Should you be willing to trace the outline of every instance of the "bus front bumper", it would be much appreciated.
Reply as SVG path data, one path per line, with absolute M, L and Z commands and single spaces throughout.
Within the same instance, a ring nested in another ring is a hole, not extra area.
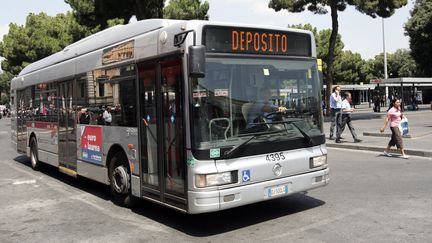
M 329 167 L 322 170 L 299 175 L 251 184 L 241 185 L 236 187 L 214 191 L 201 192 L 191 191 L 188 192 L 189 200 L 189 206 L 188 213 L 194 214 L 217 211 L 240 206 L 281 197 L 325 186 L 329 183 Z M 280 186 L 284 186 L 287 185 L 287 190 L 280 195 L 269 197 L 268 194 L 270 189 Z

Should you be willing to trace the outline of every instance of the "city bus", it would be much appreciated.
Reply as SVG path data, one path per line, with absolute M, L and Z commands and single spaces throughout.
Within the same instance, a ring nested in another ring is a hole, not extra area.
M 318 72 L 314 37 L 310 31 L 194 20 L 190 21 L 151 19 L 112 27 L 67 46 L 63 50 L 27 66 L 11 82 L 12 127 L 11 131 L 12 143 L 17 151 L 30 157 L 30 166 L 36 170 L 47 164 L 70 176 L 87 178 L 109 185 L 113 203 L 124 206 L 131 206 L 139 202 L 138 198 L 146 199 L 186 213 L 194 214 L 217 211 L 304 192 L 327 185 L 329 178 L 321 102 L 321 83 Z M 270 95 L 267 105 L 269 109 L 260 108 L 263 102 L 259 92 L 266 88 Z

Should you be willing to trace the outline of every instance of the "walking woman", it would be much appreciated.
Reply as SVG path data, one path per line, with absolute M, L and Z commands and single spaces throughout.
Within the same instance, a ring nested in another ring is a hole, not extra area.
M 391 106 L 387 112 L 387 116 L 385 120 L 384 126 L 380 129 L 380 132 L 383 133 L 389 121 L 390 123 L 390 127 L 392 134 L 391 139 L 389 142 L 387 147 L 384 152 L 384 155 L 390 157 L 393 155 L 389 153 L 391 147 L 396 145 L 400 150 L 401 154 L 400 158 L 407 159 L 409 158 L 405 153 L 403 146 L 402 134 L 401 133 L 399 129 L 399 125 L 403 116 L 401 110 L 401 103 L 399 98 L 394 98 L 391 102 Z

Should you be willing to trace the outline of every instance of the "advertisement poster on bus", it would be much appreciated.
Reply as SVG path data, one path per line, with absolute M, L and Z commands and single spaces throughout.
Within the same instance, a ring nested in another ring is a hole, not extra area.
M 94 163 L 101 164 L 102 164 L 102 128 L 100 127 L 88 126 L 82 126 L 81 129 L 81 147 L 80 145 L 82 156 L 82 160 Z

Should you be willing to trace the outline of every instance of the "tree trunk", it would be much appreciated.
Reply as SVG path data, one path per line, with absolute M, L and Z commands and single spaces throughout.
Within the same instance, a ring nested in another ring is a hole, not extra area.
M 325 115 L 329 116 L 331 112 L 330 107 L 330 98 L 332 91 L 333 80 L 334 70 L 333 61 L 334 63 L 334 53 L 338 32 L 338 16 L 337 3 L 336 1 L 332 1 L 330 5 L 331 9 L 332 25 L 332 31 L 330 36 L 329 47 L 327 63 L 327 73 L 326 77 L 327 81 L 326 87 L 326 96 L 325 98 L 326 102 L 327 114 Z

